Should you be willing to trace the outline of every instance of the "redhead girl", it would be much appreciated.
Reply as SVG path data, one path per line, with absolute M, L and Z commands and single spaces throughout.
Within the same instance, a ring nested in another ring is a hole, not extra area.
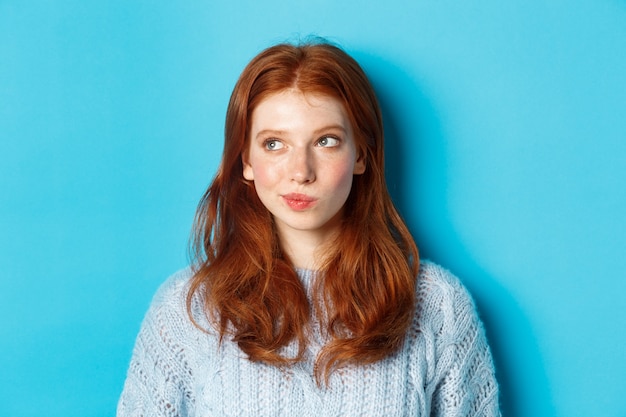
M 298 45 L 282 44 L 265 49 L 247 65 L 236 84 L 227 111 L 223 157 L 217 175 L 200 202 L 194 227 L 195 258 L 192 267 L 169 278 L 155 296 L 138 336 L 117 412 L 117 416 L 420 416 L 499 416 L 498 393 L 490 351 L 472 300 L 460 282 L 445 269 L 419 258 L 416 244 L 389 197 L 384 176 L 383 129 L 380 109 L 369 81 L 357 62 L 338 47 L 324 43 Z

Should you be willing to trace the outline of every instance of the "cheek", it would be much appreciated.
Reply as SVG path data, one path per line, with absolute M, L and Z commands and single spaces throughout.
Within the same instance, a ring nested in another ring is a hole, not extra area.
M 333 182 L 334 188 L 339 192 L 343 193 L 347 196 L 352 186 L 353 178 L 353 163 L 344 163 L 336 166 L 328 170 L 329 178 L 331 178 Z
M 253 170 L 254 176 L 254 180 L 255 188 L 259 191 L 269 188 L 277 184 L 280 178 L 280 175 L 277 169 L 269 164 L 255 164 Z

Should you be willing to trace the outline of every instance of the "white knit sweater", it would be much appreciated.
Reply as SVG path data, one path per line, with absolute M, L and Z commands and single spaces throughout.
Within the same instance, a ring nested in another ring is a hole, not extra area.
M 446 270 L 432 263 L 422 261 L 418 282 L 416 314 L 401 351 L 373 365 L 344 367 L 332 373 L 328 387 L 318 389 L 313 378 L 313 362 L 324 340 L 316 324 L 307 351 L 305 361 L 286 369 L 250 362 L 234 343 L 225 340 L 218 348 L 218 336 L 199 331 L 188 318 L 185 303 L 190 272 L 186 270 L 169 278 L 158 291 L 146 316 L 137 339 L 124 388 L 117 409 L 117 417 L 252 416 L 397 416 L 436 417 L 500 416 L 497 385 L 490 352 L 472 300 L 460 282 Z M 208 326 L 198 300 L 193 305 L 193 315 L 204 326 Z M 298 272 L 308 290 L 315 275 L 309 271 Z M 293 354 L 294 345 L 285 350 Z

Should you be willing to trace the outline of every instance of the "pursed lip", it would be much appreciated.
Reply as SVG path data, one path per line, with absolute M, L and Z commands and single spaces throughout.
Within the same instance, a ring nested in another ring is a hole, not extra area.
M 290 193 L 282 195 L 282 197 L 287 205 L 291 208 L 295 210 L 304 210 L 313 206 L 316 202 L 317 198 L 305 194 L 297 193 Z
M 305 194 L 295 193 L 291 193 L 281 196 L 285 199 L 288 200 L 296 201 L 311 202 L 318 200 L 314 197 L 312 197 Z

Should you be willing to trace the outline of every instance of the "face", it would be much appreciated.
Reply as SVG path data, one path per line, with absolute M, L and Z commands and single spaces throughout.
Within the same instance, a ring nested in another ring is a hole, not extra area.
M 260 200 L 272 214 L 281 239 L 303 233 L 322 239 L 327 238 L 338 229 L 342 215 L 342 210 L 352 187 L 353 176 L 365 172 L 365 160 L 357 155 L 353 131 L 342 103 L 337 99 L 324 95 L 304 94 L 296 90 L 287 90 L 268 97 L 259 103 L 252 113 L 248 140 L 249 144 L 242 157 L 244 178 L 253 182 Z

